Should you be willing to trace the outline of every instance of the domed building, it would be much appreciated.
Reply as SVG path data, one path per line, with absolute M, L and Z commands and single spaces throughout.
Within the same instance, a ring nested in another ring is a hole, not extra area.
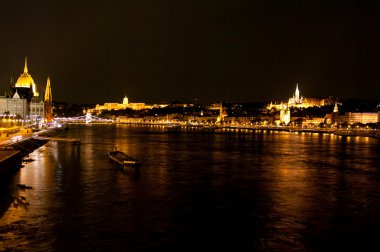
M 25 58 L 24 70 L 15 83 L 11 83 L 11 89 L 7 96 L 0 97 L 0 114 L 9 114 L 18 116 L 22 118 L 26 118 L 36 122 L 39 121 L 52 122 L 52 101 L 51 92 L 50 81 L 49 77 L 46 88 L 48 93 L 46 96 L 49 98 L 40 97 L 39 93 L 37 90 L 37 86 L 28 70 L 27 58 Z M 47 114 L 45 113 L 47 108 Z
M 17 81 L 12 89 L 14 95 L 15 94 L 17 90 L 18 95 L 22 98 L 25 98 L 29 100 L 33 97 L 38 97 L 39 95 L 38 90 L 37 92 L 37 87 L 31 75 L 28 73 L 27 58 L 25 58 L 24 72 L 23 72 L 17 80 Z

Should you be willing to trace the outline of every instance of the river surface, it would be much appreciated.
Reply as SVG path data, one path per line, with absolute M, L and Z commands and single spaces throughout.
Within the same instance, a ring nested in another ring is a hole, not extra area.
M 81 145 L 51 142 L 29 154 L 35 161 L 27 163 L 10 177 L 0 180 L 0 251 L 161 251 L 219 250 L 242 251 L 343 251 L 350 249 L 362 251 L 378 245 L 380 222 L 380 140 L 366 137 L 348 137 L 311 133 L 301 134 L 265 131 L 224 131 L 217 133 L 181 130 L 167 131 L 161 127 L 134 127 L 123 125 L 69 125 L 69 129 L 61 136 L 81 138 Z M 109 161 L 107 153 L 115 146 L 142 161 L 142 166 L 137 172 L 133 168 L 123 169 Z M 30 206 L 11 204 L 11 196 L 25 196 Z M 33 189 L 19 189 L 16 184 L 26 184 Z

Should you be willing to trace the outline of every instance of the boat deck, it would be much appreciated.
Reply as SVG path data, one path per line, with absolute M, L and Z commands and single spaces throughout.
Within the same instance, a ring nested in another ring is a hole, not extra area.
M 137 166 L 140 164 L 138 160 L 134 158 L 129 156 L 123 152 L 118 151 L 114 151 L 109 153 L 109 157 L 116 162 L 122 165 L 127 166 Z

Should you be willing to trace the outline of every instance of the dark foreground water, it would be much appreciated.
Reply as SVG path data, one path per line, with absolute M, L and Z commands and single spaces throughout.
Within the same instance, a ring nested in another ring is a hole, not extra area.
M 10 178 L 1 180 L 0 191 L 0 251 L 119 251 L 174 250 L 178 251 L 201 250 L 217 251 L 222 249 L 264 251 L 344 251 L 348 249 L 366 250 L 373 246 L 378 247 L 378 236 L 380 225 L 380 139 L 345 137 L 315 134 L 300 134 L 265 132 L 228 132 L 213 134 L 197 131 L 166 132 L 161 128 L 106 125 L 71 126 L 65 136 L 82 138 L 81 146 L 51 142 L 30 154 L 35 161 L 27 164 Z M 139 173 L 132 169 L 122 170 L 108 160 L 107 152 L 117 145 L 120 149 L 141 160 L 143 164 Z M 10 196 L 25 196 L 30 203 L 29 207 L 10 205 Z M 18 189 L 17 183 L 26 184 L 34 188 L 29 190 Z

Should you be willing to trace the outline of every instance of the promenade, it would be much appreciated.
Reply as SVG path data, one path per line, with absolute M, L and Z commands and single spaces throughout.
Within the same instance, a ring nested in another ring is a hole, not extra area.
M 13 144 L 24 139 L 26 139 L 32 137 L 32 132 L 30 131 L 31 132 L 26 132 L 20 133 L 22 132 L 11 134 L 5 137 L 5 136 L 0 137 L 0 148 L 4 148 L 5 147 Z
M 23 156 L 37 148 L 41 146 L 49 140 L 46 139 L 38 139 L 38 135 L 41 134 L 48 133 L 50 130 L 42 130 L 38 133 L 33 133 L 31 129 L 26 129 L 22 128 L 5 134 L 3 133 L 0 138 L 0 175 L 2 175 L 16 165 L 21 164 L 21 160 Z

